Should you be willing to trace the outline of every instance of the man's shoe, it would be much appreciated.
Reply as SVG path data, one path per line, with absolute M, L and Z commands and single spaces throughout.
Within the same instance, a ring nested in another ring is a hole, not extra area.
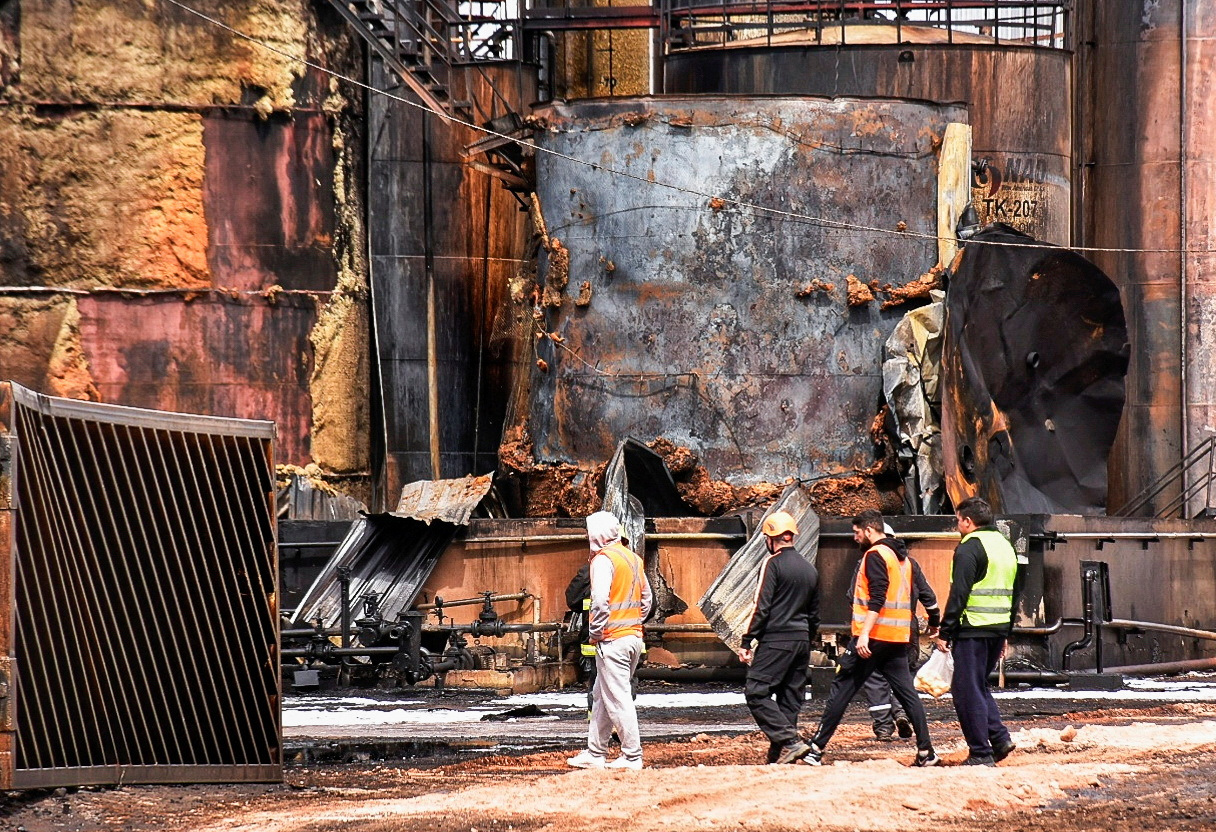
M 572 767 L 586 769 L 602 769 L 606 767 L 606 762 L 605 758 L 594 754 L 588 750 L 584 750 L 574 757 L 567 759 L 567 764 Z
M 932 767 L 944 765 L 942 759 L 931 749 L 927 751 L 918 751 L 912 765 L 915 767 Z
M 901 739 L 907 739 L 913 737 L 913 727 L 908 717 L 904 715 L 900 715 L 895 719 L 896 728 L 898 735 Z
M 806 743 L 799 740 L 796 740 L 783 747 L 776 761 L 778 765 L 790 764 L 795 763 L 810 752 L 812 747 Z
M 969 755 L 963 763 L 964 766 L 985 766 L 992 767 L 996 765 L 993 757 Z
M 777 760 L 780 755 L 783 746 L 779 743 L 770 742 L 768 752 L 766 758 L 766 764 L 776 764 Z
M 994 763 L 998 763 L 1005 759 L 1016 749 L 1016 745 L 1012 742 L 1008 742 L 1000 745 L 993 744 L 993 759 Z
M 644 766 L 642 758 L 632 759 L 622 756 L 602 766 L 607 769 L 616 769 L 641 770 Z
M 812 742 L 809 745 L 809 750 L 800 760 L 801 763 L 814 766 L 822 766 L 823 749 Z

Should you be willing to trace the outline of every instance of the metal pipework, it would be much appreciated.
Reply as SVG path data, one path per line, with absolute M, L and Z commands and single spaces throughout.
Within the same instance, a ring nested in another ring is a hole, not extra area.
M 531 593 L 524 590 L 518 593 L 490 595 L 488 598 L 484 595 L 478 597 L 453 600 L 446 600 L 437 598 L 435 602 L 415 605 L 414 609 L 422 611 L 429 611 L 441 608 L 479 604 L 484 604 L 487 600 L 492 603 L 511 601 L 522 601 L 533 597 Z

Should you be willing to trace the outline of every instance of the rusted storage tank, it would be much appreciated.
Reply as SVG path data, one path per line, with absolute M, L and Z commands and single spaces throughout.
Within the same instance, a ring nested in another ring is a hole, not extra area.
M 766 36 L 746 37 L 763 25 L 755 18 L 727 16 L 738 37 L 713 44 L 690 32 L 691 47 L 672 46 L 664 65 L 664 93 L 799 94 L 826 96 L 882 96 L 967 105 L 973 130 L 973 160 L 987 163 L 973 180 L 973 199 L 982 222 L 1002 221 L 1033 237 L 1061 245 L 1071 243 L 1072 53 L 1067 46 L 1061 4 L 1039 3 L 994 33 L 966 17 L 964 6 L 986 6 L 991 4 L 959 2 L 949 25 L 944 17 L 903 23 L 859 18 L 807 28 L 807 24 Z M 997 10 L 977 8 L 972 16 L 992 17 Z
M 933 235 L 936 221 L 937 150 L 948 123 L 966 120 L 964 108 L 923 102 L 782 97 L 698 96 L 599 100 L 552 106 L 541 113 L 548 125 L 539 143 L 563 155 L 536 154 L 538 191 L 549 233 L 569 249 L 569 293 L 560 306 L 546 308 L 539 325 L 561 338 L 536 340 L 538 357 L 548 367 L 533 378 L 530 425 L 537 457 L 593 465 L 608 459 L 621 436 L 664 437 L 694 448 L 714 475 L 741 485 L 864 468 L 874 460 L 869 428 L 881 393 L 882 348 L 902 309 L 880 310 L 881 299 L 849 305 L 846 291 L 908 283 L 936 263 L 936 242 L 896 231 Z M 714 198 L 766 205 L 770 213 Z M 591 295 L 586 307 L 571 302 L 580 290 Z M 839 227 L 839 221 L 879 231 Z
M 1216 33 L 1216 2 L 1209 0 L 1130 0 L 1118 4 L 1088 0 L 1078 6 L 1078 64 L 1085 96 L 1081 99 L 1082 244 L 1121 250 L 1093 253 L 1093 259 L 1120 285 L 1133 339 L 1124 417 L 1111 468 L 1111 506 L 1116 506 L 1164 475 L 1211 434 L 1216 420 L 1216 366 L 1211 357 L 1211 341 L 1216 324 L 1216 297 L 1211 279 L 1213 238 L 1211 207 L 1216 201 L 1216 185 L 1210 160 L 1216 151 L 1216 126 L 1210 101 L 1216 61 L 1210 45 Z M 1149 512 L 1159 511 L 1182 498 L 1178 481 L 1146 505 Z M 1190 515 L 1208 504 L 1206 492 L 1191 502 Z

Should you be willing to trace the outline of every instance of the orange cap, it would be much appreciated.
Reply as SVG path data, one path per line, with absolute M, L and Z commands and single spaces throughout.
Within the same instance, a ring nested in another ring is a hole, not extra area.
M 762 533 L 769 537 L 775 537 L 788 532 L 798 534 L 797 524 L 793 516 L 784 511 L 777 511 L 765 518 L 762 525 Z

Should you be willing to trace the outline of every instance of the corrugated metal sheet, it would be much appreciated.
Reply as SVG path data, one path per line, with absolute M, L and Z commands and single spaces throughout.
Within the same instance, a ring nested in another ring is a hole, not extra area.
M 0 638 L 10 682 L 16 662 L 15 718 L 1 728 L 15 731 L 11 769 L 2 772 L 4 789 L 93 784 L 211 781 L 271 781 L 281 778 L 277 581 L 273 508 L 273 424 L 151 411 L 46 397 L 13 385 L 12 419 L 17 439 L 13 483 L 13 553 L 0 564 Z M 10 620 L 16 626 L 11 642 L 6 635 Z
M 756 531 L 735 554 L 698 603 L 700 609 L 719 637 L 733 650 L 738 650 L 752 614 L 762 563 L 768 554 L 764 537 L 760 532 L 758 524 Z M 798 485 L 790 485 L 783 493 L 781 497 L 763 516 L 767 516 L 776 511 L 786 511 L 795 517 L 799 530 L 794 547 L 808 562 L 815 564 L 817 560 L 820 524 L 817 514 L 813 511 L 809 492 Z
M 492 488 L 493 478 L 490 474 L 478 477 L 470 476 L 458 479 L 433 481 L 429 480 L 418 481 L 404 486 L 395 512 L 397 516 L 413 518 L 428 523 L 437 520 L 461 526 L 467 526 L 473 513 Z
M 336 626 L 341 617 L 340 568 L 350 568 L 350 594 L 353 618 L 358 616 L 360 599 L 371 591 L 377 593 L 383 613 L 389 618 L 411 606 L 419 590 L 456 534 L 457 526 L 438 519 L 428 524 L 416 519 L 379 514 L 362 516 L 354 522 L 338 550 L 305 594 L 291 620 L 294 625 L 320 622 L 325 626 Z

